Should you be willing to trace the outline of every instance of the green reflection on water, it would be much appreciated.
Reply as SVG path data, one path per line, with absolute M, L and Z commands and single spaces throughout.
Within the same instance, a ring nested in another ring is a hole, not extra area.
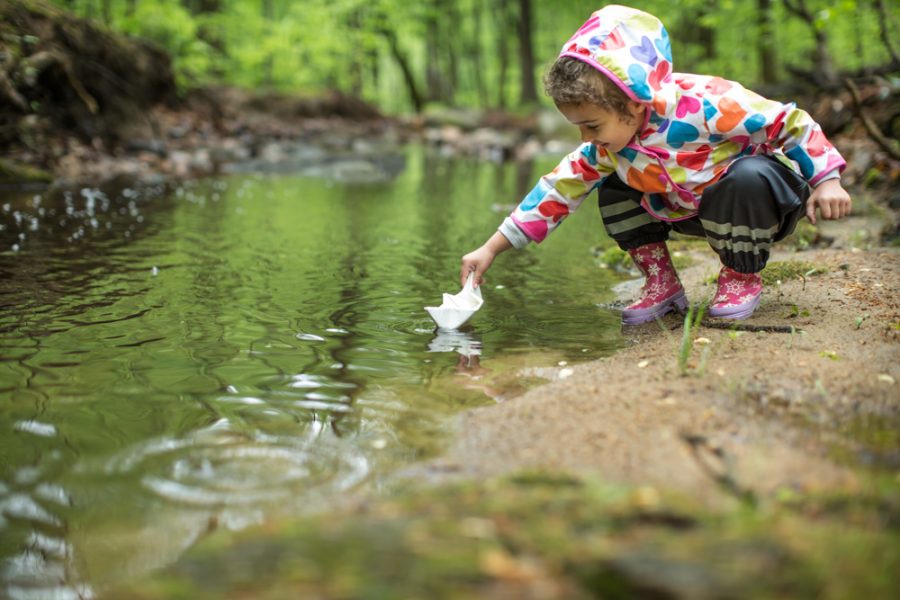
M 422 307 L 439 302 L 441 291 L 456 291 L 459 256 L 484 241 L 548 163 L 528 168 L 436 159 L 415 148 L 406 154 L 407 168 L 394 182 L 346 184 L 308 178 L 241 176 L 188 184 L 160 197 L 112 196 L 89 211 L 83 195 L 36 201 L 29 196 L 6 198 L 2 248 L 19 242 L 20 251 L 0 254 L 2 313 L 0 317 L 0 538 L 0 559 L 27 564 L 23 572 L 6 569 L 8 585 L 39 585 L 41 578 L 115 580 L 176 555 L 206 529 L 209 518 L 237 528 L 277 511 L 290 512 L 333 499 L 364 482 L 375 484 L 398 466 L 439 451 L 448 416 L 461 408 L 503 400 L 533 383 L 526 368 L 607 355 L 620 343 L 618 315 L 595 305 L 608 299 L 613 276 L 598 268 L 589 250 L 600 241 L 600 221 L 594 206 L 586 206 L 539 248 L 505 254 L 496 261 L 484 290 L 485 307 L 458 335 L 439 337 Z M 59 542 L 60 552 L 33 554 L 35 532 Z

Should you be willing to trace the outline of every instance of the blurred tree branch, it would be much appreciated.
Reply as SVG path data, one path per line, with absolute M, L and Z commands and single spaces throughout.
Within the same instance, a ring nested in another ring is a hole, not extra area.
M 895 69 L 900 68 L 900 56 L 892 45 L 889 30 L 891 24 L 889 16 L 883 0 L 874 0 L 874 4 L 879 16 L 879 25 L 881 38 L 891 57 Z
M 814 70 L 810 75 L 815 82 L 824 87 L 833 89 L 838 87 L 839 81 L 828 48 L 828 39 L 823 29 L 818 26 L 815 15 L 810 11 L 805 0 L 782 0 L 785 7 L 789 12 L 804 21 L 812 31 L 815 40 L 814 61 Z
M 892 144 L 883 134 L 878 127 L 865 112 L 863 108 L 863 103 L 859 89 L 853 81 L 849 78 L 845 78 L 844 83 L 853 98 L 855 108 L 858 115 L 870 137 L 887 153 L 895 160 L 900 161 L 900 150 L 895 143 Z

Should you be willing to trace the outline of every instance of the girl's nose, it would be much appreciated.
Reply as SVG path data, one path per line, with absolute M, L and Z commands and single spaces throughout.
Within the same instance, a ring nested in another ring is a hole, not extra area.
M 594 142 L 593 141 L 591 133 L 586 130 L 582 129 L 581 131 L 580 129 L 580 135 L 582 143 Z

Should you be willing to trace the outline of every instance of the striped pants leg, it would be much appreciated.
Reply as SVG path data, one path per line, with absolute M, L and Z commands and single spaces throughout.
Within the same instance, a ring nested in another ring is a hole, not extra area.
M 705 237 L 725 265 L 741 273 L 757 273 L 765 267 L 772 243 L 790 235 L 805 210 L 805 204 L 810 192 L 806 181 L 790 169 L 770 157 L 754 156 L 741 158 L 732 164 L 722 179 L 704 190 L 697 217 L 688 220 L 668 223 L 655 219 L 640 206 L 642 192 L 629 187 L 613 174 L 607 178 L 599 192 L 599 207 L 606 231 L 625 251 L 648 243 L 665 241 L 671 229 L 685 234 Z

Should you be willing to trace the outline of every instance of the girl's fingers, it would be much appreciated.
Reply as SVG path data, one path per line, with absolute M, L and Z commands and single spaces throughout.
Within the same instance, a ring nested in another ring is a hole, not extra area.
M 473 267 L 471 272 L 475 273 L 474 274 L 473 279 L 473 287 L 477 288 L 480 285 L 482 272 L 477 267 Z
M 463 263 L 460 270 L 460 287 L 464 286 L 466 278 L 467 278 L 468 274 L 471 270 L 470 266 L 465 263 Z
M 477 271 L 477 267 L 475 264 L 463 263 L 460 273 L 460 286 L 464 287 L 467 279 L 470 273 L 475 272 L 475 276 L 474 281 L 477 282 L 479 275 Z

